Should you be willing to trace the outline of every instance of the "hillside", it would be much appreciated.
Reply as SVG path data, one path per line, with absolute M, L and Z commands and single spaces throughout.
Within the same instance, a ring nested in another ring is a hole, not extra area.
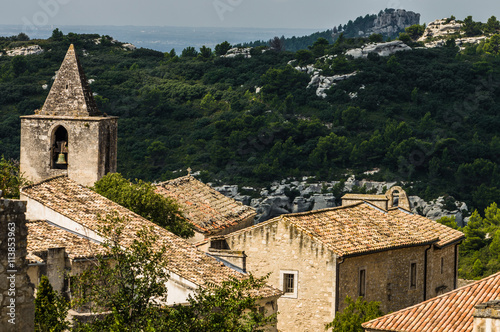
M 345 55 L 345 51 L 363 46 L 370 41 L 366 38 L 340 38 L 333 44 L 320 39 L 307 50 L 295 52 L 254 48 L 245 56 L 220 57 L 208 49 L 187 48 L 179 55 L 129 47 L 106 36 L 55 33 L 49 40 L 27 40 L 26 35 L 0 39 L 0 48 L 5 50 L 37 44 L 44 52 L 36 55 L 0 56 L 0 153 L 9 158 L 19 158 L 19 115 L 31 114 L 43 104 L 58 68 L 70 43 L 74 43 L 100 108 L 105 113 L 119 116 L 119 170 L 125 177 L 152 180 L 164 180 L 184 174 L 188 167 L 201 172 L 202 180 L 265 186 L 273 180 L 292 177 L 314 176 L 316 180 L 336 180 L 348 174 L 380 181 L 402 181 L 410 195 L 416 194 L 426 199 L 449 195 L 481 210 L 500 196 L 500 177 L 498 166 L 500 159 L 500 119 L 498 115 L 500 100 L 500 60 L 496 30 L 478 45 L 464 45 L 461 51 L 450 38 L 445 47 L 422 48 L 422 43 L 408 42 L 414 49 L 385 56 L 373 53 L 357 58 Z M 218 45 L 215 53 L 224 54 L 228 45 Z M 379 167 L 380 172 L 368 176 L 362 173 Z M 329 82 L 319 95 L 317 89 Z
M 314 43 L 319 38 L 324 38 L 330 43 L 335 42 L 342 33 L 344 38 L 368 37 L 373 34 L 380 34 L 383 39 L 393 39 L 399 36 L 399 33 L 405 32 L 405 28 L 420 24 L 420 14 L 400 9 L 386 9 L 375 15 L 358 16 L 354 21 L 350 20 L 346 23 L 321 32 L 317 32 L 307 36 L 295 37 L 288 38 L 282 37 L 280 39 L 286 50 L 294 52 L 299 50 L 306 49 Z M 237 46 L 246 47 L 268 46 L 269 41 L 260 40 L 241 44 Z

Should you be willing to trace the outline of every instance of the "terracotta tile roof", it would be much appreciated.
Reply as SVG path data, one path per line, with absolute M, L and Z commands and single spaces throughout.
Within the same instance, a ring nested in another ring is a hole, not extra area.
M 473 317 L 474 307 L 479 304 L 500 298 L 500 272 L 491 276 L 437 297 L 426 301 L 414 306 L 410 307 L 362 324 L 365 329 L 377 331 L 432 332 L 430 331 L 450 332 L 460 332 L 473 331 Z
M 417 218 L 410 214 L 401 211 L 387 212 L 369 203 L 363 202 L 356 204 L 308 212 L 282 215 L 251 228 L 260 227 L 281 220 L 292 223 L 297 229 L 323 243 L 336 254 L 341 257 L 356 255 L 402 247 L 438 243 L 442 245 L 462 239 L 464 234 L 458 231 L 443 229 L 447 227 L 425 218 Z M 229 237 L 249 230 L 245 229 L 225 236 Z
M 414 224 L 417 224 L 420 232 L 429 235 L 427 236 L 438 235 L 440 240 L 435 244 L 439 247 L 442 247 L 448 244 L 450 244 L 464 239 L 464 234 L 459 231 L 446 226 L 424 217 L 417 214 L 414 214 L 406 210 L 397 208 L 389 210 L 389 214 L 397 218 L 404 218 Z
M 60 176 L 23 188 L 22 193 L 29 198 L 37 201 L 58 213 L 94 231 L 99 233 L 99 224 L 98 217 L 117 212 L 119 217 L 129 220 L 122 233 L 125 247 L 136 238 L 136 233 L 144 227 L 151 227 L 153 233 L 158 236 L 157 247 L 163 246 L 167 247 L 166 258 L 168 262 L 170 271 L 202 287 L 208 283 L 218 284 L 233 277 L 240 279 L 245 276 L 218 262 L 182 239 L 142 217 L 83 186 L 80 185 L 64 176 Z M 280 291 L 267 285 L 259 294 L 266 297 L 280 295 Z
M 60 248 L 64 247 L 67 254 L 70 259 L 89 258 L 95 257 L 98 254 L 104 254 L 106 252 L 102 246 L 91 240 L 63 229 L 57 226 L 53 225 L 46 221 L 28 221 L 27 224 L 28 229 L 27 246 L 27 252 L 39 258 L 41 252 L 46 251 L 51 248 Z
M 340 199 L 350 199 L 369 200 L 388 200 L 388 197 L 385 195 L 379 195 L 361 194 L 346 194 Z
M 219 230 L 236 225 L 250 218 L 255 217 L 256 213 L 254 208 L 244 205 L 230 198 L 223 195 L 209 186 L 199 181 L 192 176 L 190 175 L 158 184 L 156 191 L 164 196 L 172 198 L 176 200 L 180 206 L 185 217 L 196 227 L 199 232 L 206 233 L 215 233 Z

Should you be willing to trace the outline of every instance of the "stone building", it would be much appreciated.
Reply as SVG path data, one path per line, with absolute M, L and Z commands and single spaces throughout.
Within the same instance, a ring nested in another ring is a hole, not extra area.
M 57 289 L 67 293 L 71 292 L 69 280 L 62 277 L 63 268 L 67 277 L 79 273 L 87 261 L 95 255 L 96 247 L 106 241 L 100 233 L 102 224 L 100 220 L 107 215 L 114 215 L 126 221 L 122 234 L 125 247 L 137 238 L 137 233 L 145 227 L 158 237 L 155 243 L 155 248 L 166 247 L 165 259 L 168 263 L 169 272 L 167 305 L 187 303 L 188 296 L 193 294 L 196 289 L 212 284 L 220 284 L 233 278 L 245 278 L 245 274 L 226 266 L 170 232 L 142 217 L 62 175 L 24 188 L 21 195 L 28 205 L 27 220 L 45 220 L 28 223 L 30 234 L 29 247 L 33 266 L 29 273 L 35 283 L 41 274 L 47 273 L 55 283 Z M 281 294 L 279 290 L 267 285 L 257 293 L 264 298 L 259 303 L 270 314 L 277 312 L 277 300 Z
M 108 172 L 116 172 L 117 128 L 117 118 L 101 114 L 98 109 L 73 46 L 71 45 L 57 74 L 48 96 L 41 110 L 36 110 L 35 115 L 21 116 L 21 138 L 20 169 L 26 178 L 34 182 L 38 182 L 57 175 L 66 175 L 82 185 L 90 186 Z
M 355 204 L 361 202 L 368 202 L 382 209 L 387 210 L 396 207 L 402 208 L 411 211 L 410 203 L 408 197 L 406 193 L 401 187 L 397 186 L 393 186 L 383 195 L 357 194 L 345 194 L 342 198 L 342 205 L 346 205 Z
M 410 332 L 426 332 L 430 331 L 451 332 L 496 332 L 500 331 L 500 289 L 500 272 L 496 274 L 421 303 L 367 322 L 362 325 L 366 332 L 384 331 L 391 332 L 401 331 Z
M 269 283 L 283 291 L 284 295 L 278 301 L 279 306 L 278 327 L 280 331 L 319 331 L 324 329 L 324 324 L 332 321 L 336 312 L 343 309 L 345 296 L 355 298 L 362 296 L 369 301 L 380 301 L 382 311 L 388 312 L 407 307 L 456 288 L 458 245 L 464 237 L 462 233 L 423 217 L 413 214 L 402 208 L 384 210 L 370 203 L 362 202 L 353 205 L 302 213 L 284 215 L 225 236 L 227 245 L 233 252 L 237 251 L 246 257 L 246 269 L 257 275 L 265 275 L 271 273 Z M 214 255 L 225 252 L 218 249 Z
M 253 225 L 256 212 L 254 208 L 245 205 L 231 198 L 225 196 L 211 187 L 203 183 L 190 175 L 182 177 L 161 183 L 156 186 L 156 192 L 166 197 L 172 198 L 179 204 L 184 216 L 188 221 L 194 225 L 195 235 L 189 241 L 205 251 L 208 249 L 208 238 L 214 236 L 227 234 Z M 214 245 L 217 241 L 211 241 Z
M 25 258 L 27 254 L 27 231 L 25 218 L 26 202 L 15 200 L 0 199 L 0 308 L 0 330 L 7 332 L 14 331 L 18 332 L 30 331 L 34 331 L 34 305 L 33 286 L 29 281 L 27 273 L 28 266 Z

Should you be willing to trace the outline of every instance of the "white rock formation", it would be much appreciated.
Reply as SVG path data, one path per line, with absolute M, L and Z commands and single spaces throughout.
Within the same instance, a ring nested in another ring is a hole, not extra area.
M 30 45 L 32 46 L 21 47 L 6 51 L 6 55 L 9 56 L 16 56 L 20 55 L 22 56 L 31 55 L 35 55 L 43 53 L 45 51 L 38 45 Z
M 462 23 L 457 23 L 454 19 L 448 23 L 446 23 L 447 19 L 438 19 L 428 24 L 424 33 L 417 41 L 424 41 L 428 38 L 441 37 L 445 37 L 455 33 L 460 32 L 462 27 Z
M 375 53 L 381 56 L 388 56 L 400 51 L 410 51 L 412 47 L 410 47 L 399 40 L 389 42 L 370 44 L 365 45 L 361 48 L 353 49 L 347 51 L 346 54 L 354 57 L 355 58 L 361 58 L 361 57 L 365 58 L 371 53 Z
M 220 57 L 233 58 L 237 56 L 242 56 L 245 58 L 251 58 L 251 53 L 250 55 L 251 48 L 232 48 L 228 50 L 226 54 Z
M 126 43 L 121 46 L 126 50 L 135 50 L 136 48 L 136 46 L 130 43 Z

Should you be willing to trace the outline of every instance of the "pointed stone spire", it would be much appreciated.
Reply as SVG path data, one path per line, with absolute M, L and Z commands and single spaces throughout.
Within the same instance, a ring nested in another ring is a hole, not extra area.
M 60 68 L 42 109 L 38 114 L 43 115 L 83 117 L 101 115 L 96 104 L 84 73 L 75 51 L 73 44 L 71 44 Z

